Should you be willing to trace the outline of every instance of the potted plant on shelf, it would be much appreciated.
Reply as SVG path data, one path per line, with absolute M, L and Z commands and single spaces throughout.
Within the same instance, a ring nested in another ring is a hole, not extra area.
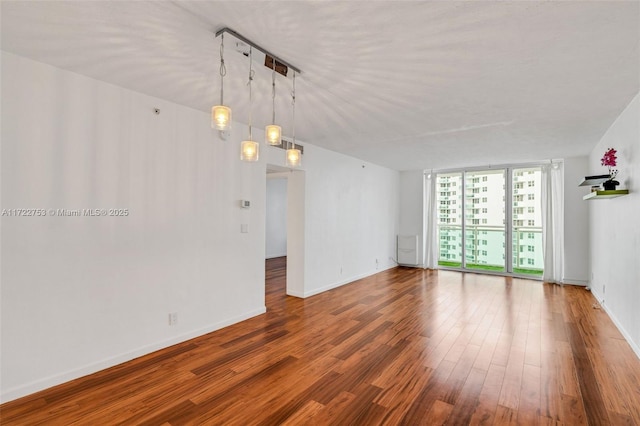
M 608 168 L 610 179 L 602 183 L 604 190 L 615 190 L 617 185 L 619 185 L 618 181 L 614 180 L 617 175 L 618 170 L 612 168 L 617 166 L 617 159 L 616 155 L 617 151 L 613 148 L 608 148 L 601 160 L 601 165 L 609 167 Z

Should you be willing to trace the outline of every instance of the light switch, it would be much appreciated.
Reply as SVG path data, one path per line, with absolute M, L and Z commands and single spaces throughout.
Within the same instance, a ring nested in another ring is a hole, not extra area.
M 241 233 L 248 233 L 248 224 L 241 224 Z

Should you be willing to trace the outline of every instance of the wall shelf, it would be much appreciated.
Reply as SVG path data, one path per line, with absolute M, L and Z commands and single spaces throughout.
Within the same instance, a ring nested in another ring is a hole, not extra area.
M 583 200 L 604 199 L 614 198 L 626 195 L 629 193 L 629 190 L 597 190 L 599 191 L 594 191 L 584 196 L 583 195 Z
M 598 185 L 612 178 L 607 173 L 607 175 L 603 175 L 587 176 L 585 178 L 579 185 L 580 186 L 593 186 Z

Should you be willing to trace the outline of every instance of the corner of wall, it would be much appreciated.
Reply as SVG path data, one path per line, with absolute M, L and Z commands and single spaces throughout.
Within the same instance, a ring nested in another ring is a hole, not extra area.
M 637 306 L 637 302 L 640 298 L 640 286 L 637 281 L 640 276 L 640 244 L 638 244 L 638 214 L 640 208 L 640 121 L 640 93 L 638 93 L 615 120 L 589 155 L 588 174 L 600 174 L 604 171 L 599 161 L 607 148 L 614 147 L 618 152 L 618 178 L 622 187 L 630 190 L 629 195 L 617 198 L 585 201 L 589 210 L 589 236 L 591 289 L 607 313 L 636 353 L 640 358 L 640 311 Z

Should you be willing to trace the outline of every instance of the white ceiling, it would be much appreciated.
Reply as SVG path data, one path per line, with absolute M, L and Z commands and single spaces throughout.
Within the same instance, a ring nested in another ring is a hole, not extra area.
M 2 49 L 68 70 L 207 112 L 219 98 L 219 40 L 214 37 L 215 30 L 228 26 L 302 70 L 297 80 L 296 133 L 297 139 L 399 170 L 441 168 L 529 161 L 587 154 L 640 88 L 640 2 L 562 2 L 282 1 L 146 1 L 1 1 Z M 227 44 L 225 56 L 228 72 L 225 82 L 225 103 L 232 107 L 235 121 L 248 122 L 247 59 Z M 270 72 L 259 64 L 254 89 L 254 126 L 263 127 L 271 117 Z M 277 112 L 286 135 L 291 135 L 290 80 L 278 78 Z

